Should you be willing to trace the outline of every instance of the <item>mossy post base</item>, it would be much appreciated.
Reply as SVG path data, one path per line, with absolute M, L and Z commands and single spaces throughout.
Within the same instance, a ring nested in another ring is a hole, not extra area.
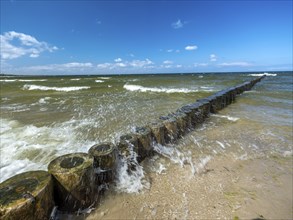
M 170 143 L 175 143 L 177 140 L 179 136 L 178 128 L 176 118 L 172 116 L 161 116 L 160 119 L 164 125 L 166 129 L 167 132 L 165 134 L 165 141 L 167 144 Z
M 127 170 L 128 174 L 129 173 L 133 170 L 136 170 L 138 153 L 138 139 L 137 135 L 133 134 L 127 134 L 120 137 L 120 141 L 118 145 L 119 158 L 122 159 L 126 160 L 128 169 Z
M 89 207 L 91 205 L 98 199 L 97 187 L 94 182 L 93 159 L 89 157 L 89 155 L 85 153 L 73 153 L 58 157 L 51 162 L 48 167 L 48 171 L 54 176 L 55 184 L 55 201 L 61 211 L 65 211 L 72 212 Z
M 52 210 L 54 206 L 53 193 L 53 182 L 51 176 L 48 172 L 44 171 L 31 171 L 29 172 L 21 173 L 7 180 L 0 184 L 0 219 L 19 220 L 26 220 L 49 219 Z
M 118 145 L 118 149 L 120 156 L 127 157 L 129 157 L 131 154 L 132 149 L 134 152 L 138 153 L 138 140 L 136 135 L 132 134 L 127 134 L 120 137 L 120 141 Z
M 96 179 L 95 180 L 98 185 L 99 186 L 103 184 L 108 184 L 112 182 L 115 178 L 115 176 L 117 165 L 117 150 L 113 144 L 111 143 L 101 143 L 103 144 L 98 144 L 91 147 L 88 152 L 90 156 L 94 158 L 93 165 Z
M 151 156 L 153 153 L 153 149 L 152 136 L 151 129 L 148 127 L 136 127 L 136 130 L 135 135 L 137 136 L 138 142 L 138 155 L 137 159 L 139 163 L 147 157 Z
M 152 135 L 153 138 L 156 143 L 163 145 L 165 144 L 165 134 L 167 131 L 163 123 L 157 122 L 158 121 L 154 121 L 152 122 L 147 126 L 151 129 Z

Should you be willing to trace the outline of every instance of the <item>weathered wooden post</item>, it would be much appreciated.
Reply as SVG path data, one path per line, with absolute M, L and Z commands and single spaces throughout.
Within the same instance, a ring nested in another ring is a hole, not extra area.
M 153 149 L 152 136 L 151 129 L 148 127 L 136 127 L 136 134 L 138 141 L 138 162 L 140 162 L 148 156 L 152 155 L 153 153 Z
M 118 145 L 119 159 L 122 159 L 126 161 L 127 165 L 127 172 L 130 173 L 136 170 L 137 163 L 138 157 L 138 140 L 137 135 L 133 134 L 127 134 L 122 136 L 121 135 Z
M 207 118 L 209 116 L 211 109 L 211 107 L 210 100 L 206 99 L 201 99 L 196 101 L 199 103 L 200 103 L 199 108 L 201 110 L 203 117 L 203 118 Z
M 174 117 L 175 117 L 177 124 L 178 138 L 179 138 L 183 136 L 187 133 L 189 124 L 188 117 L 185 113 L 177 111 L 173 114 L 170 115 Z
M 130 151 L 132 150 L 137 153 L 138 153 L 138 140 L 136 135 L 132 134 L 127 134 L 122 136 L 121 135 L 118 145 L 118 150 L 120 155 L 126 157 L 128 157 L 130 155 Z M 130 149 L 131 148 L 133 149 Z
M 178 129 L 176 119 L 175 117 L 167 116 L 161 116 L 160 119 L 164 125 L 167 131 L 165 135 L 165 139 L 166 143 L 174 143 L 178 138 Z
M 193 129 L 193 121 L 192 123 L 193 118 L 193 114 L 194 114 L 192 110 L 189 106 L 184 106 L 182 107 L 175 112 L 177 112 L 181 113 L 181 112 L 185 114 L 186 116 L 186 130 L 189 131 Z
M 63 211 L 73 212 L 79 209 L 83 209 L 88 207 L 97 201 L 98 197 L 98 186 L 96 186 L 94 180 L 93 159 L 89 157 L 89 155 L 85 153 L 73 153 L 58 157 L 49 163 L 48 167 L 48 171 L 54 176 L 55 184 L 55 200 L 60 210 Z
M 167 131 L 163 123 L 158 121 L 155 121 L 148 124 L 148 126 L 151 130 L 152 134 L 153 137 L 155 142 L 159 144 L 164 145 L 165 143 L 165 135 Z
M 97 186 L 101 186 L 103 184 L 110 184 L 115 178 L 116 171 L 117 165 L 117 150 L 115 146 L 111 143 L 103 143 L 101 144 L 97 144 L 93 146 L 89 149 L 88 154 L 94 159 L 93 162 L 94 171 L 96 176 L 95 182 L 97 183 Z
M 53 193 L 53 183 L 51 175 L 45 171 L 31 171 L 16 175 L 0 184 L 0 219 L 19 220 L 28 220 L 49 219 L 52 210 L 54 206 Z

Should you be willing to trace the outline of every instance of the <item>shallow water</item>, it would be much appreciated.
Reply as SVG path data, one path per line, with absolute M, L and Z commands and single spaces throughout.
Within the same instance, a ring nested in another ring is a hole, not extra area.
M 222 89 L 233 86 L 256 77 L 260 73 L 229 73 L 223 74 L 163 75 L 129 76 L 120 76 L 100 77 L 96 76 L 76 77 L 1 77 L 1 153 L 0 176 L 2 181 L 18 173 L 30 170 L 42 169 L 46 170 L 49 162 L 54 158 L 60 155 L 72 152 L 86 152 L 94 144 L 106 141 L 116 142 L 121 135 L 133 130 L 135 126 L 141 126 L 173 111 L 186 104 L 194 102 L 200 98 L 206 97 Z M 211 115 L 208 120 L 174 146 L 155 146 L 160 156 L 152 158 L 151 166 L 142 166 L 138 177 L 134 179 L 130 176 L 122 176 L 118 180 L 115 191 L 124 192 L 138 193 L 151 186 L 151 182 L 147 179 L 147 172 L 163 173 L 174 165 L 189 169 L 191 179 L 216 155 L 230 153 L 234 159 L 240 160 L 275 154 L 284 155 L 292 155 L 292 72 L 286 73 L 272 73 L 255 86 L 252 90 L 238 97 L 236 102 L 220 112 L 216 115 Z

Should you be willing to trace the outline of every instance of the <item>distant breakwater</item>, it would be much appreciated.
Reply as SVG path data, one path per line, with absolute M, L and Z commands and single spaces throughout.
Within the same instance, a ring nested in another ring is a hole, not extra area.
M 85 213 L 92 207 L 98 204 L 101 197 L 111 184 L 115 181 L 118 164 L 122 161 L 127 165 L 127 172 L 130 174 L 138 168 L 139 163 L 155 154 L 154 146 L 158 144 L 163 145 L 175 144 L 178 140 L 204 122 L 209 117 L 210 113 L 216 113 L 235 101 L 237 96 L 244 92 L 249 90 L 265 76 L 263 76 L 255 79 L 227 89 L 222 90 L 206 98 L 200 99 L 193 103 L 184 106 L 165 116 L 161 116 L 158 120 L 153 121 L 142 127 L 137 127 L 135 131 L 121 136 L 117 144 L 109 143 L 103 143 L 92 146 L 87 153 L 76 153 L 68 154 L 58 157 L 49 163 L 48 167 L 48 171 L 32 171 L 19 174 L 14 176 L 0 184 L 0 219 L 56 219 L 58 213 L 78 214 Z

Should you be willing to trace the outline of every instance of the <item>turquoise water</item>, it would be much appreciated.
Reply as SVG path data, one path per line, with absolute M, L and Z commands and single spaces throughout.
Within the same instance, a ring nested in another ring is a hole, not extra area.
M 217 74 L 159 75 L 145 75 L 111 76 L 104 77 L 96 76 L 20 77 L 0 77 L 1 93 L 1 147 L 0 182 L 18 173 L 30 170 L 42 169 L 46 170 L 49 162 L 54 158 L 63 154 L 74 152 L 86 152 L 92 145 L 106 141 L 117 142 L 120 136 L 134 130 L 135 126 L 142 126 L 187 104 L 208 96 L 216 92 L 262 75 L 261 73 L 225 73 Z M 276 72 L 271 73 L 251 90 L 240 96 L 235 103 L 215 115 L 211 115 L 209 119 L 199 128 L 174 147 L 175 151 L 171 152 L 164 148 L 157 149 L 175 163 L 180 163 L 187 158 L 192 165 L 194 174 L 198 165 L 194 162 L 200 158 L 209 160 L 215 155 L 233 151 L 236 159 L 274 154 L 292 155 L 292 72 Z M 122 190 L 131 192 L 141 189 L 141 185 L 134 189 L 128 190 L 129 185 L 120 186 Z

